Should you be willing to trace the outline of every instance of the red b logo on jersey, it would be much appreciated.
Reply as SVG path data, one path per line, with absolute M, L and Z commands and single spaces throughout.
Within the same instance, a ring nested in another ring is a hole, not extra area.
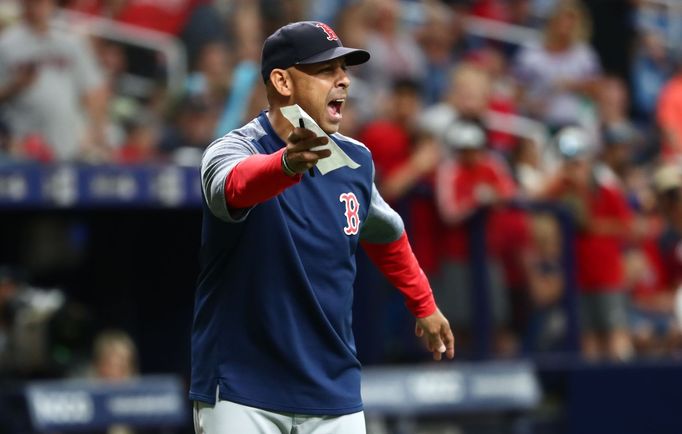
M 358 233 L 359 229 L 360 222 L 359 217 L 359 203 L 354 193 L 350 192 L 341 194 L 339 198 L 340 202 L 345 202 L 345 210 L 344 214 L 347 220 L 347 226 L 343 228 L 346 235 L 354 235 Z
M 316 27 L 320 28 L 324 31 L 327 36 L 327 40 L 331 41 L 338 40 L 338 37 L 332 28 L 326 24 L 322 23 L 318 23 L 317 22 Z

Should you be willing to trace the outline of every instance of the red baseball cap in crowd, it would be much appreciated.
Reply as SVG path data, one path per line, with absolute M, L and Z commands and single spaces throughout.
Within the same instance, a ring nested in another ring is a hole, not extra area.
M 277 68 L 284 69 L 299 64 L 312 64 L 344 57 L 348 66 L 366 63 L 371 56 L 366 50 L 344 47 L 339 38 L 330 26 L 321 22 L 309 21 L 303 21 L 288 24 L 280 28 L 266 39 L 263 46 L 261 62 L 261 72 L 264 82 L 268 80 L 272 70 Z

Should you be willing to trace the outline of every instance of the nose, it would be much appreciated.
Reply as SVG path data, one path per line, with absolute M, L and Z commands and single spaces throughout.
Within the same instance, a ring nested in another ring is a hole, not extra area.
M 342 89 L 347 89 L 350 85 L 350 78 L 347 73 L 347 72 L 344 68 L 340 67 L 338 67 L 338 71 L 337 86 L 344 88 Z

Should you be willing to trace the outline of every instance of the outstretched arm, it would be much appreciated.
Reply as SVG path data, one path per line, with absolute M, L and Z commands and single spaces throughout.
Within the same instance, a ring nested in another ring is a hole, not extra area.
M 329 150 L 313 151 L 309 149 L 322 144 L 328 139 L 315 137 L 312 131 L 296 128 L 288 138 L 286 147 L 272 154 L 260 154 L 249 140 L 237 134 L 230 134 L 212 143 L 203 154 L 201 171 L 203 192 L 207 203 L 213 214 L 223 220 L 230 222 L 239 222 L 244 220 L 252 207 L 278 195 L 287 188 L 300 182 L 301 174 L 320 159 L 329 156 Z
M 283 148 L 277 152 L 268 155 L 258 154 L 250 156 L 237 163 L 227 176 L 225 182 L 225 198 L 228 208 L 232 210 L 246 209 L 271 198 L 279 194 L 287 188 L 299 182 L 302 175 L 294 174 L 286 174 L 282 166 L 283 156 L 286 149 Z
M 310 149 L 327 143 L 327 137 L 318 137 L 310 129 L 296 128 L 288 137 L 286 147 L 271 155 L 252 155 L 239 162 L 226 178 L 225 197 L 229 208 L 245 209 L 278 195 L 288 187 L 300 181 L 302 173 L 315 165 L 320 158 L 327 158 L 330 154 L 330 150 L 325 150 L 314 151 Z

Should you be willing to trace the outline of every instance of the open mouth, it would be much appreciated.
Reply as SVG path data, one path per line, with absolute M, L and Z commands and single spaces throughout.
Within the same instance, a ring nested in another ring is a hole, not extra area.
M 328 108 L 328 112 L 333 120 L 338 121 L 342 118 L 341 110 L 345 100 L 344 98 L 338 98 L 340 99 L 335 99 L 329 102 L 327 108 Z

